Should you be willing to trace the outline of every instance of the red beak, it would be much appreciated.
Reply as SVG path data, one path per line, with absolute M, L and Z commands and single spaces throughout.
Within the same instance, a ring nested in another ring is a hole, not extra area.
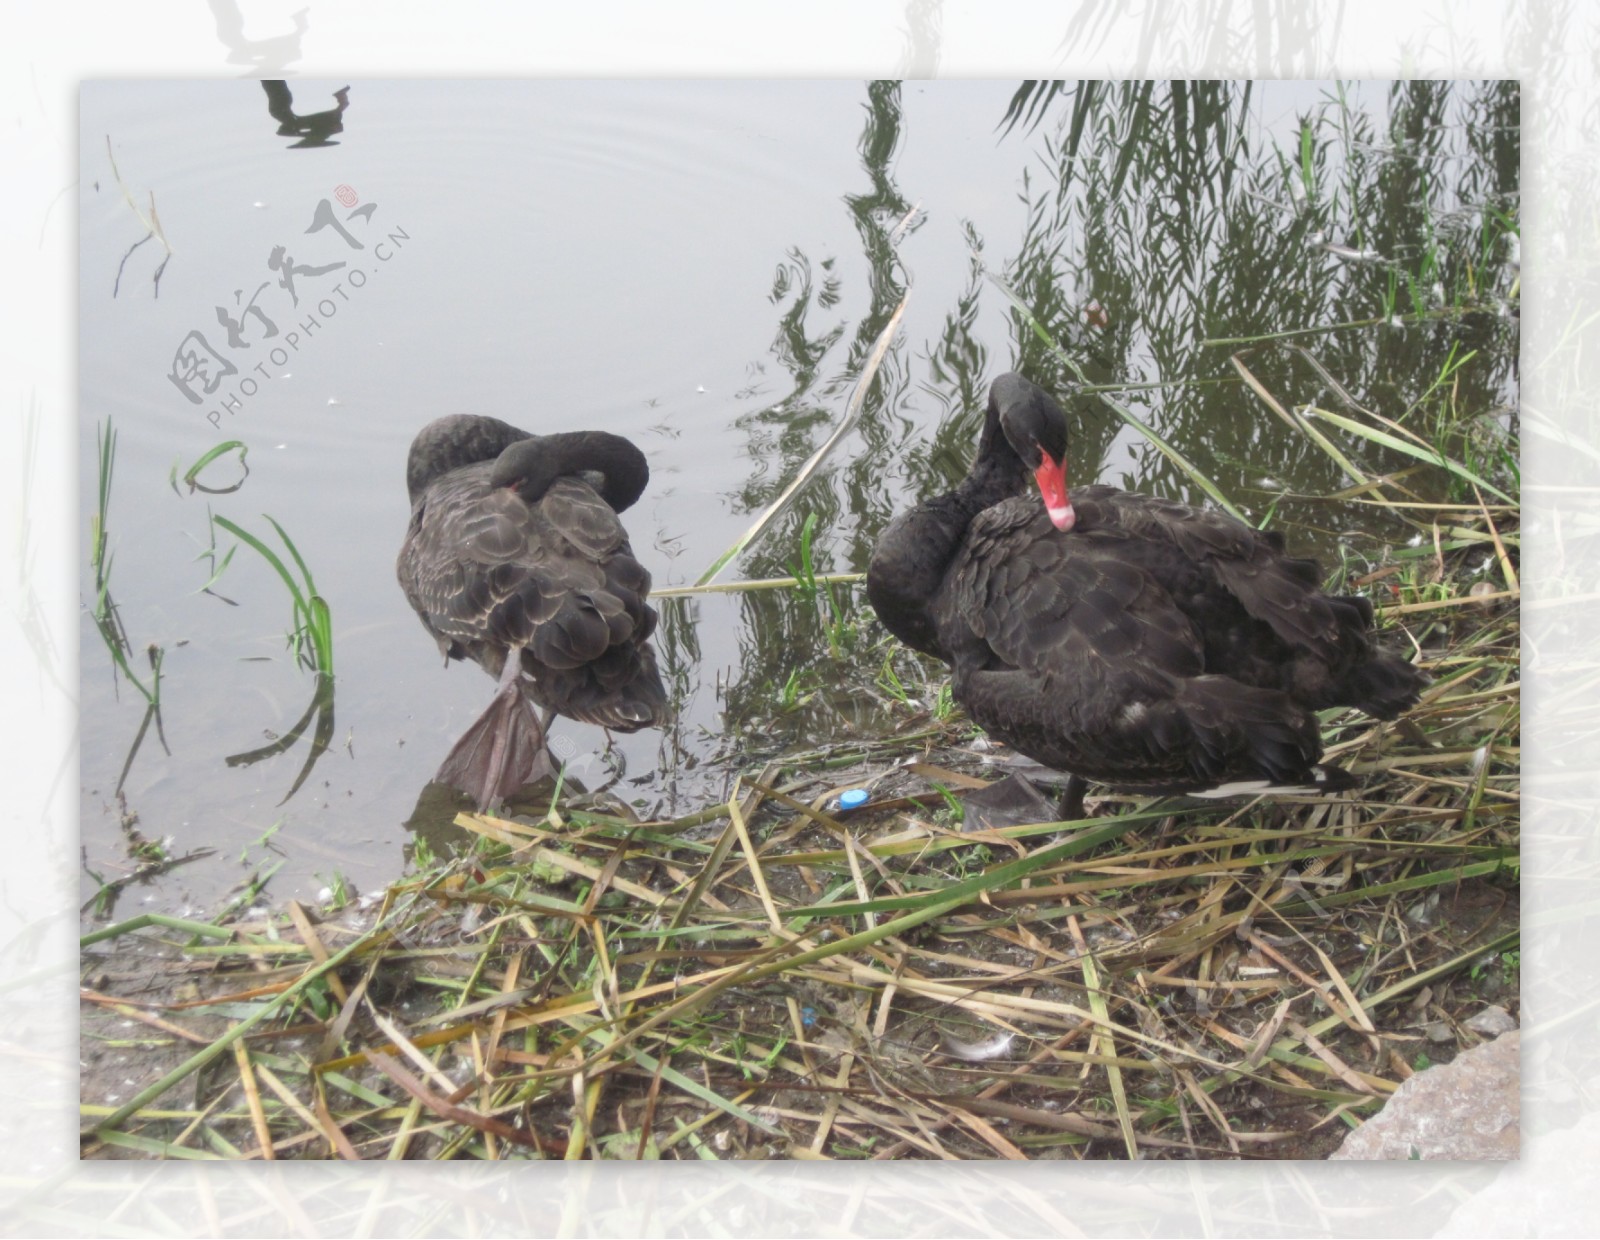
M 1063 463 L 1055 461 L 1046 451 L 1040 450 L 1040 463 L 1035 471 L 1035 476 L 1046 508 L 1052 522 L 1059 530 L 1066 531 L 1073 529 L 1076 516 L 1067 493 Z

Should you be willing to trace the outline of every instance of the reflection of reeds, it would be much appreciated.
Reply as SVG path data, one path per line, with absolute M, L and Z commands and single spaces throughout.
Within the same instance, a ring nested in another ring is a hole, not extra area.
M 112 556 L 109 549 L 108 519 L 116 451 L 116 432 L 109 416 L 103 425 L 97 425 L 97 508 L 91 517 L 90 540 L 90 557 L 94 575 L 94 603 L 90 611 L 96 627 L 112 658 L 114 675 L 118 671 L 146 700 L 146 710 L 124 761 L 115 789 L 120 792 L 152 721 L 164 750 L 166 746 L 160 711 L 161 667 L 165 650 L 152 641 L 146 651 L 151 671 L 148 687 L 134 672 L 129 661 L 132 649 L 110 591 Z
M 1039 124 L 1057 103 L 1071 107 L 1055 126 L 1041 126 L 1048 176 L 1025 181 L 1026 229 L 1011 257 L 986 264 L 1001 274 L 1045 332 L 1018 331 L 1015 367 L 1048 387 L 1070 374 L 1051 347 L 1061 342 L 1097 383 L 1157 380 L 1170 395 L 1147 422 L 1169 443 L 1194 444 L 1200 469 L 1236 498 L 1250 473 L 1296 478 L 1312 489 L 1332 489 L 1331 459 L 1306 433 L 1262 439 L 1232 409 L 1237 378 L 1214 348 L 1321 337 L 1332 365 L 1358 393 L 1386 392 L 1392 410 L 1418 401 L 1451 349 L 1479 350 L 1479 364 L 1458 374 L 1460 407 L 1481 410 L 1499 401 L 1515 367 L 1518 279 L 1517 161 L 1519 89 L 1515 82 L 1413 82 L 1392 86 L 1385 113 L 1358 110 L 1343 85 L 1335 83 L 1281 146 L 1260 143 L 1261 88 L 1244 82 L 1025 83 L 1001 126 Z M 1168 457 L 1142 470 L 1137 486 L 1178 494 L 1194 485 L 1193 475 Z M 1106 422 L 1077 431 L 1078 456 L 1094 473 L 1118 427 Z M 1282 369 L 1261 376 L 1281 390 Z
M 909 296 L 908 288 L 874 342 L 839 424 L 831 435 L 801 467 L 789 484 L 737 541 L 722 554 L 697 580 L 696 585 L 709 584 L 726 564 L 753 542 L 771 522 L 785 509 L 796 494 L 806 485 L 838 444 L 853 428 L 860 416 L 867 393 L 897 330 Z
M 148 686 L 134 673 L 129 662 L 131 646 L 110 593 L 110 583 L 113 558 L 109 550 L 107 521 L 113 480 L 117 435 L 109 416 L 104 423 L 97 426 L 97 508 L 91 518 L 90 539 L 91 564 L 94 572 L 94 602 L 91 614 L 116 668 L 140 692 L 151 709 L 159 709 L 161 648 L 153 643 L 148 652 L 152 670 L 151 682 Z
M 316 724 L 309 749 L 300 770 L 279 805 L 289 800 L 305 782 L 317 761 L 330 747 L 335 723 L 334 702 L 334 682 L 331 675 L 318 672 L 311 698 L 300 719 L 286 732 L 265 746 L 245 752 L 228 755 L 225 760 L 229 767 L 247 766 L 288 751 L 296 745 L 315 715 Z
M 297 659 L 303 666 L 331 677 L 333 673 L 333 651 L 330 608 L 318 593 L 310 570 L 294 543 L 276 520 L 269 515 L 263 514 L 277 533 L 293 559 L 303 580 L 304 589 L 277 554 L 258 538 L 225 517 L 213 516 L 213 521 L 256 551 L 271 565 L 288 590 L 293 604 L 293 621 L 288 640 Z

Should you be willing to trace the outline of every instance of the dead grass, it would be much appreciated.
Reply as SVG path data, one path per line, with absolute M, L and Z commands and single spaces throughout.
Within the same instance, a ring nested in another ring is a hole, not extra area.
M 1450 639 L 1429 661 L 1436 684 L 1399 726 L 1330 719 L 1329 752 L 1366 778 L 1360 796 L 1189 809 L 1108 798 L 1089 822 L 961 831 L 936 784 L 958 799 L 993 757 L 964 746 L 965 726 L 906 714 L 910 744 L 884 737 L 847 769 L 819 773 L 812 753 L 742 778 L 729 802 L 673 822 L 636 822 L 593 806 L 458 819 L 481 840 L 470 856 L 390 890 L 378 909 L 317 920 L 298 905 L 212 944 L 156 926 L 138 934 L 166 944 L 169 958 L 144 970 L 165 992 L 148 1004 L 86 990 L 86 1039 L 102 1036 L 97 1010 L 138 1020 L 146 1048 L 202 1048 L 122 1106 L 84 1104 L 85 1154 L 197 1158 L 782 1158 L 1301 1157 L 1322 1152 L 1420 1065 L 1473 1041 L 1459 1022 L 1515 984 L 1518 787 L 1516 613 L 1459 596 L 1396 600 L 1391 611 Z M 856 812 L 830 810 L 839 789 L 878 776 L 875 800 Z

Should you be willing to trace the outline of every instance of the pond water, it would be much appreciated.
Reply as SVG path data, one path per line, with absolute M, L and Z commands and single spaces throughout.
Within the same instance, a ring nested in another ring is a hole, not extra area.
M 810 515 L 817 571 L 859 571 L 893 513 L 954 483 L 970 459 L 988 382 L 1014 367 L 1066 397 L 1075 375 L 1012 308 L 1009 287 L 1073 364 L 1159 433 L 1255 521 L 1271 516 L 1299 548 L 1356 571 L 1417 534 L 1381 509 L 1332 501 L 1352 479 L 1244 385 L 1232 354 L 1285 406 L 1378 410 L 1513 488 L 1515 467 L 1498 445 L 1515 426 L 1519 104 L 1516 83 L 1136 83 L 1022 90 L 1017 82 L 359 81 L 292 81 L 284 92 L 250 81 L 87 83 L 81 99 L 81 813 L 85 899 L 133 865 L 131 829 L 175 855 L 214 851 L 122 893 L 115 911 L 212 915 L 237 883 L 272 871 L 268 898 L 314 900 L 335 873 L 370 891 L 402 875 L 416 830 L 438 842 L 457 803 L 429 791 L 430 774 L 493 690 L 474 666 L 444 667 L 395 584 L 394 560 L 407 520 L 404 455 L 417 429 L 443 412 L 487 412 L 535 432 L 600 426 L 633 439 L 650 459 L 651 487 L 624 521 L 658 588 L 695 583 L 837 427 L 876 342 L 904 297 L 905 310 L 852 429 L 779 519 L 721 572 L 720 581 L 787 575 Z M 559 720 L 552 746 L 585 784 L 605 782 L 643 817 L 684 814 L 725 793 L 737 771 L 783 748 L 811 748 L 892 725 L 871 682 L 885 654 L 858 631 L 835 652 L 815 599 L 775 590 L 663 600 L 659 646 L 676 713 L 670 727 L 606 741 L 598 729 Z M 1098 400 L 1074 400 L 1070 480 L 1099 479 L 1204 503 L 1197 483 Z M 212 516 L 250 532 L 298 572 L 268 517 L 290 538 L 332 614 L 332 701 L 290 649 L 291 595 L 262 554 L 240 542 Z M 126 642 L 126 665 L 149 689 L 160 652 L 158 727 L 94 618 L 103 584 Z M 1369 473 L 1416 466 L 1412 459 L 1323 427 Z M 116 433 L 99 574 L 90 555 L 107 425 Z M 192 492 L 181 476 L 212 447 L 235 439 L 248 447 L 208 464 Z M 1450 477 L 1437 469 L 1407 481 L 1425 499 L 1446 495 Z M 1319 328 L 1253 347 L 1216 342 Z M 836 604 L 850 617 L 865 605 L 844 587 Z

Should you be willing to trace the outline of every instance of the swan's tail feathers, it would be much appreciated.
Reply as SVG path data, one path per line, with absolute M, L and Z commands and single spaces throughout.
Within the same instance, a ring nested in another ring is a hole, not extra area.
M 632 732 L 664 724 L 670 717 L 664 689 L 658 680 L 645 680 L 629 686 L 625 690 L 585 707 L 574 706 L 568 713 L 574 719 L 623 732 Z
M 664 724 L 671 716 L 666 690 L 660 677 L 654 651 L 647 642 L 614 645 L 599 658 L 573 671 L 545 670 L 538 675 L 541 699 L 567 718 L 627 733 Z
M 436 779 L 473 797 L 481 811 L 504 801 L 519 788 L 555 772 L 546 747 L 544 730 L 518 676 L 502 677 L 501 686 L 487 709 L 460 738 L 437 772 Z M 512 659 L 507 665 L 514 670 L 518 664 Z

